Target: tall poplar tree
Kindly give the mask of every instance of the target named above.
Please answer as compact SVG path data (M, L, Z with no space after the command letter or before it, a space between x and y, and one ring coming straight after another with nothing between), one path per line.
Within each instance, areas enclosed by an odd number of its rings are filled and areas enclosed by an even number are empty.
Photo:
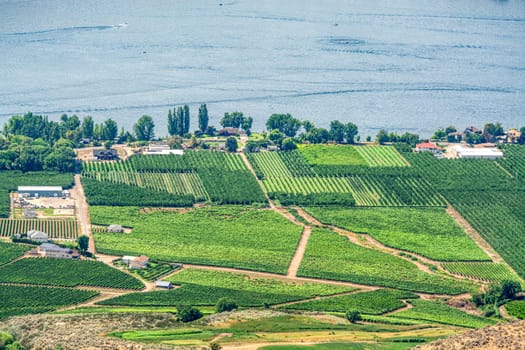
M201 104L199 111L198 120L199 128L201 132L205 132L208 128L209 117L208 114L207 105L205 104Z
M184 118L182 134L185 134L189 132L190 124L190 112L189 107L188 105L184 105Z

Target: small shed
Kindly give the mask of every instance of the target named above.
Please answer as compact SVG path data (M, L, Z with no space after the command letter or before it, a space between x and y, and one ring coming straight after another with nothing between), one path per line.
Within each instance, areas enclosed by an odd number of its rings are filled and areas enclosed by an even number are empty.
M124 264L128 265L130 264L132 260L136 258L136 256L123 256L122 259L121 259Z
M167 289L171 289L173 288L173 284L171 282L167 281L164 281L160 280L155 282L155 287L158 288Z
M122 226L117 224L112 224L108 226L107 231L107 232L116 233L120 233L124 232L124 230Z

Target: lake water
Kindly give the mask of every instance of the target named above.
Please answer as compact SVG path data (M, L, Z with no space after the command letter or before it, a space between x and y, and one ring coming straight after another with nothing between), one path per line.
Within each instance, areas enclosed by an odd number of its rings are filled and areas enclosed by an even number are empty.
M352 121L358 125L363 136L376 134L379 128L430 135L436 128L452 124L462 128L473 124L481 127L486 121L501 121L506 128L525 126L525 0L318 0L210 1L206 0L168 1L115 1L0 0L0 124L11 115L31 111L57 117L63 113L92 115L98 122L110 116L127 129L143 114L153 115L158 135L166 135L167 109L189 103L194 116L200 103L208 103L212 124L217 125L223 112L239 110L254 118L254 129L262 131L266 118L273 113L290 113L299 118L313 120L317 126L328 126L330 120Z

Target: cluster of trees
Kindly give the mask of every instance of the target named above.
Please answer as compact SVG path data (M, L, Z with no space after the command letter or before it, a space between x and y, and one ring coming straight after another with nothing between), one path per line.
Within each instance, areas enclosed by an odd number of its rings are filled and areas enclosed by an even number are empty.
M419 135L406 132L401 135L395 132L389 132L385 129L381 129L376 136L376 140L379 144L383 144L387 142L400 143L404 143L414 145L420 141Z
M73 172L75 165L75 153L73 149L74 146L72 142L66 139L62 138L56 141L53 145L41 138L33 139L30 137L19 135L9 135L8 137L0 136L0 170L19 170L24 172L44 170L66 172Z
M352 144L359 139L358 134L358 126L351 122L343 123L337 120L331 121L329 129L315 127L314 123L308 120L301 121L288 114L272 114L266 122L266 127L268 131L268 140L281 147L282 150L291 150L296 148L296 143L306 141L313 144L326 143L331 142ZM302 132L298 132L302 129Z
M171 108L168 113L168 131L171 136L176 135L182 136L189 133L190 125L190 111L188 105L184 105L184 106L173 109L173 113Z
M473 301L476 306L481 307L485 310L485 316L492 316L498 312L498 307L509 301L516 299L517 296L522 290L520 282L509 280L505 280L498 284L491 284L485 293L477 294L473 295Z
M252 117L245 117L243 113L235 111L237 112L225 113L219 124L224 128L230 127L244 130L248 135L252 127L253 119Z
M432 139L451 142L459 142L463 140L469 144L477 144L487 142L496 142L498 137L505 134L502 124L498 122L496 123L486 123L482 130L466 130L463 136L459 133L455 126L449 126L445 129L441 128L435 131L432 137ZM518 143L525 144L525 126L520 129L521 135L518 140Z
M134 137L123 129L119 132L117 122L110 118L100 123L95 123L91 116L87 116L82 119L75 115L70 116L63 114L58 122L50 121L47 116L36 115L30 112L12 117L4 124L3 133L5 136L14 135L20 135L28 137L32 139L41 139L52 145L61 139L65 139L70 141L75 145L79 145L82 138L99 141L113 141L118 138L123 141L129 141Z

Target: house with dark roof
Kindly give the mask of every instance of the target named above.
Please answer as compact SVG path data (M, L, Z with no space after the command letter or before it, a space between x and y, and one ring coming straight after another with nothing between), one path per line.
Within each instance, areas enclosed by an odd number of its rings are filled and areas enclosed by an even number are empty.
M118 152L116 149L101 149L93 150L93 156L98 160L117 160L119 159Z

